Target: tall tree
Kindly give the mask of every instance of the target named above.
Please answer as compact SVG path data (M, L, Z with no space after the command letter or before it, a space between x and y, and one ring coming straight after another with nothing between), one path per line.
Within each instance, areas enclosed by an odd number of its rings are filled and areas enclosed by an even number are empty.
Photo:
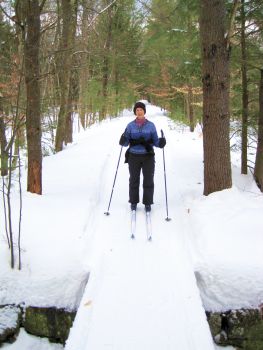
M19 77L18 70L17 68L19 60L16 48L16 43L14 39L13 26L8 21L4 21L3 13L0 7L0 48L1 52L0 59L0 130L1 152L1 175L5 177L8 173L8 162L9 150L15 139L14 132L15 134L15 115L17 100L16 95L18 88L17 88ZM10 133L10 124L12 127L12 132ZM11 133L12 137L10 138Z
M247 174L247 157L248 135L248 92L247 61L246 34L245 36L246 27L245 0L241 0L241 62L242 84L242 127L241 140L242 144L241 161L241 174Z
M40 18L41 8L38 0L26 0L25 7L26 11L25 12L26 16L25 21L26 25L24 57L25 55L25 77L27 98L26 115L26 128L27 136L28 158L28 167L27 190L33 193L42 194L42 154L41 145L40 98L39 73L39 58L40 36ZM45 5L44 4L43 0L41 6Z
M191 0L186 1L180 0L174 1L164 0L152 0L151 6L144 38L143 52L142 57L144 72L141 69L141 77L140 81L153 102L168 109L175 118L179 117L190 125L190 130L193 130L197 118L201 113L201 109L196 102L200 102L201 89L200 82L201 73L200 70L200 46L198 28L198 17L197 0Z
M77 92L76 93L78 82L76 69L72 68L77 65L76 60L76 56L71 54L70 59L70 76L69 80L68 101L68 108L66 112L65 123L65 134L64 138L65 144L73 142L73 120L74 102L78 99L76 98ZM75 0L72 4L72 17L71 22L70 43L73 48L75 46L75 42L77 23L78 4L79 0Z
M257 184L261 191L262 193L263 191L263 69L261 69L260 87L259 90L259 108L258 129L258 141L257 146L256 159L254 173L254 177Z
M213 192L232 187L230 153L229 128L230 119L229 114L229 81L230 77L229 70L229 48L225 28L225 0L200 0L200 25L202 64L203 100L203 132L204 164L204 194L208 195Z
M55 147L56 152L63 150L63 145L65 138L66 117L69 106L68 105L69 88L70 78L70 68L72 49L71 35L72 27L73 0L61 0L62 18L63 25L62 28L59 51L57 54L57 66L59 83L60 97L60 107L59 111Z
M112 37L113 15L113 7L115 4L113 5L108 7L107 12L107 23L106 36L105 41L103 46L104 48L102 70L102 108L100 112L100 120L104 119L106 115L106 109L108 94L109 77L110 73L110 61L112 42ZM107 0L105 5L109 6L109 0L108 2Z
M79 44L81 52L80 58L79 60L81 68L81 73L79 77L79 111L80 121L83 128L86 128L86 117L88 110L88 99L87 92L88 88L89 68L89 63L88 65L90 54L88 51L89 45L90 28L89 24L95 14L91 12L90 8L92 8L94 0L82 0L82 6L81 27L80 44Z
M189 119L190 127L190 131L193 132L194 130L195 125L194 121L194 117L193 100L193 90L191 85L189 85L188 88L188 92L186 100L187 100L187 114Z
M246 175L248 167L252 168L254 161L251 154L254 154L254 136L257 132L258 120L258 73L263 63L261 48L263 39L262 34L263 23L262 4L259 0L253 0L249 1L242 0L235 21L235 30L233 34L233 39L231 49L231 119L238 121L230 126L233 132L241 135L241 173ZM235 144L239 147L239 142Z
M135 10L134 0L124 0L122 1L103 1L103 8L100 12L95 21L91 22L96 24L95 30L90 31L89 40L89 71L88 88L87 92L90 106L92 105L92 111L96 112L100 111L100 119L104 118L106 114L116 115L119 109L132 104L134 100L138 83L137 76L140 57L139 46L142 45L141 28L141 22Z
M7 145L6 130L4 119L4 116L2 104L2 97L0 94L0 131L1 155L1 176L6 176L8 173L8 154L6 150Z

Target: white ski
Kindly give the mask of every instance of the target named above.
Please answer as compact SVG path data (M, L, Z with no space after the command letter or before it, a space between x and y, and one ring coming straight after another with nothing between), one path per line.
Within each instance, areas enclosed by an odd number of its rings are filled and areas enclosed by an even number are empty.
M135 239L136 222L136 210L132 210L131 213L131 239Z
M148 241L151 241L152 239L152 232L151 217L150 212L145 212L146 214L146 225L147 237Z

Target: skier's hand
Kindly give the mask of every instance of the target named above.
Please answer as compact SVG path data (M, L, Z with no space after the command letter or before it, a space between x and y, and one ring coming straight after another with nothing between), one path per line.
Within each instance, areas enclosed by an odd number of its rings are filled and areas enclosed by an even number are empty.
M145 139L143 138L145 137L141 137L138 139L138 143L142 145L145 145L146 143Z
M123 133L120 138L119 143L119 145L124 146L127 140L124 133Z
M141 137L137 139L131 139L130 141L130 145L133 146L139 145L143 145L145 144L145 140L144 137Z
M159 140L159 148L164 148L166 144L166 140L165 137L160 137Z

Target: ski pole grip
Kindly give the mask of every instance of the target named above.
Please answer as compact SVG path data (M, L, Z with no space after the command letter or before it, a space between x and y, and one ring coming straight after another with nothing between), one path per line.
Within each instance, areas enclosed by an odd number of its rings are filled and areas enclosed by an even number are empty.
M161 136L164 137L164 134L162 128L161 131Z

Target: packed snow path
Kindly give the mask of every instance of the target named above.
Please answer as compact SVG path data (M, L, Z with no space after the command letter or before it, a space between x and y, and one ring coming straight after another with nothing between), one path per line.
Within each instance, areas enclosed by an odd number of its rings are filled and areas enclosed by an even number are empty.
M133 118L130 114L99 126L108 128L108 138L103 140L93 135L95 142L102 142L106 145L103 154L97 154L103 164L94 193L93 209L87 215L87 221L83 229L87 235L87 244L85 256L90 273L90 278L87 285L66 345L66 350L101 350L105 349L124 350L212 350L214 347L197 286L191 260L188 232L187 209L183 203L191 191L199 194L203 190L196 178L203 176L195 173L200 167L195 167L194 154L188 164L180 161L186 155L183 142L178 142L181 133L173 129L173 123L169 121L157 107L147 105L147 117L155 123L159 135L162 128L167 139L165 154L167 177L170 222L165 221L166 214L162 150L156 148L155 203L152 210L152 220L153 242L147 242L144 208L140 203L137 211L136 240L130 240L130 211L128 201L128 170L122 155L110 210L110 216L105 216L117 163L120 148L118 140L126 125ZM187 169L182 167L187 164Z

